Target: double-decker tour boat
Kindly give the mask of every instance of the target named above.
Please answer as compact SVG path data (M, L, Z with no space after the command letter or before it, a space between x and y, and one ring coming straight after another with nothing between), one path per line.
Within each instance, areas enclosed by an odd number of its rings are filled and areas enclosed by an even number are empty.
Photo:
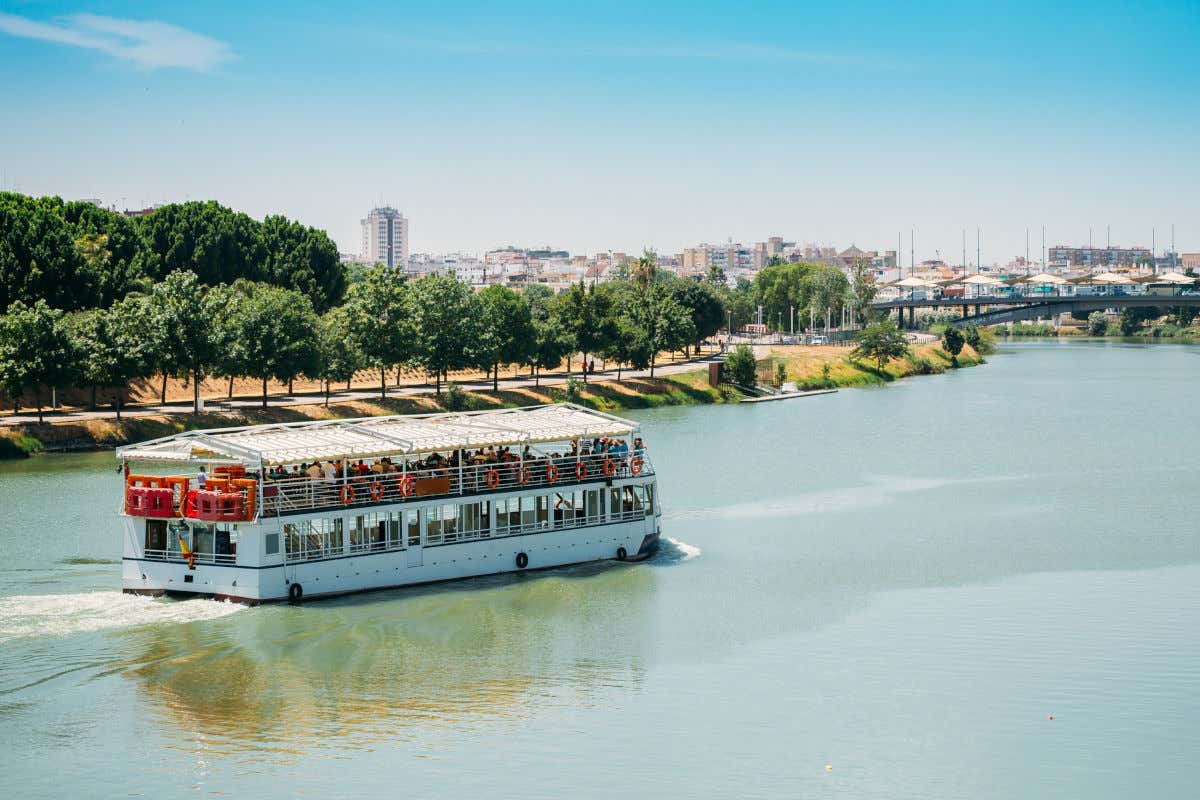
M569 403L503 410L317 421L189 431L117 449L123 468L123 591L141 594L194 594L251 603L331 595L608 559L642 559L656 550L660 534L660 512L653 469L634 422Z

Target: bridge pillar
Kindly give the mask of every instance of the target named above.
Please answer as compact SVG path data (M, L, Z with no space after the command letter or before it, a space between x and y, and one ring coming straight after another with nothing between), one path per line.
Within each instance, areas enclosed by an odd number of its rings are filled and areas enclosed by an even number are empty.
M911 329L915 329L915 307L910 306L908 310L909 310L909 314L908 327Z
M962 317L965 319L968 315L968 305L964 304L962 307Z
M975 308L975 312L978 316L981 312L981 305L976 303Z

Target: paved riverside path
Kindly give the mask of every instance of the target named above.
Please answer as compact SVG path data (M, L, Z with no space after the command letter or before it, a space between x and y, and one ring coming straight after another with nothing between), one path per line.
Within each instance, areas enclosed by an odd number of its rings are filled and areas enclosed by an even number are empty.
M193 412L191 399L172 403L129 406L122 406L122 418L171 415L189 415ZM717 352L688 359L661 363L655 367L655 377L693 371L712 361L722 360L723 356ZM101 410L57 411L44 410L46 424L117 418L112 409ZM262 401L260 397L240 397L228 402L223 398L205 400L205 413L262 409ZM320 393L268 396L268 408L324 404L326 398ZM331 392L329 403L363 400L379 400L379 389L356 388L350 391ZM387 388L388 398L433 394L434 384L419 384ZM20 415L6 414L0 418L0 426L37 425L37 412L23 409ZM535 387L534 378L524 374L518 378L500 378L499 385L501 391ZM579 373L543 373L540 379L540 387L564 385L570 376L582 380ZM453 381L467 391L486 393L492 390L492 380ZM613 368L589 373L588 381L616 381L617 370ZM621 379L649 378L651 371L623 369Z

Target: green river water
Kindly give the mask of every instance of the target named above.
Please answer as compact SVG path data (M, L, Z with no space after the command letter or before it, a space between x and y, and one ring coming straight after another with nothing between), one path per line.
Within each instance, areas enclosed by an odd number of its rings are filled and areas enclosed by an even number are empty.
M119 594L118 482L111 453L49 456L0 465L0 770L10 797L628 797L1062 798L1195 797L1200 779L1200 544L1193 507L1200 441L1191 402L1200 386L1200 347L1038 341L1006 346L981 368L784 403L668 409L637 414L659 473L667 544L649 563L601 565L253 609L213 602L152 600Z

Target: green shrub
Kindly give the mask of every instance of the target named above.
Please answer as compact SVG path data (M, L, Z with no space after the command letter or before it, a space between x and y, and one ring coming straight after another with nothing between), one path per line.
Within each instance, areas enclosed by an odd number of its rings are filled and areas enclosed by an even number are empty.
M786 381L786 366L782 361L776 362L775 371L775 385L781 387Z
M1108 328L1108 320L1106 314L1101 311L1094 311L1087 318L1089 336L1102 336L1106 335Z
M752 349L748 346L743 344L738 346L727 358L725 362L726 377L727 381L736 385L747 387L754 387L757 381L756 368L756 361Z
M583 390L583 383L578 379L570 376L567 380L564 394L567 402L576 403L580 400Z
M43 450L43 445L41 441L31 436L25 435L17 435L15 436L0 436L0 460L26 458Z
M468 410L469 404L469 397L462 387L456 383L449 383L446 388L445 405L446 409L453 411L463 411Z
M933 361L923 356L919 356L912 359L913 374L920 375L941 374L945 372L945 367L941 364Z

